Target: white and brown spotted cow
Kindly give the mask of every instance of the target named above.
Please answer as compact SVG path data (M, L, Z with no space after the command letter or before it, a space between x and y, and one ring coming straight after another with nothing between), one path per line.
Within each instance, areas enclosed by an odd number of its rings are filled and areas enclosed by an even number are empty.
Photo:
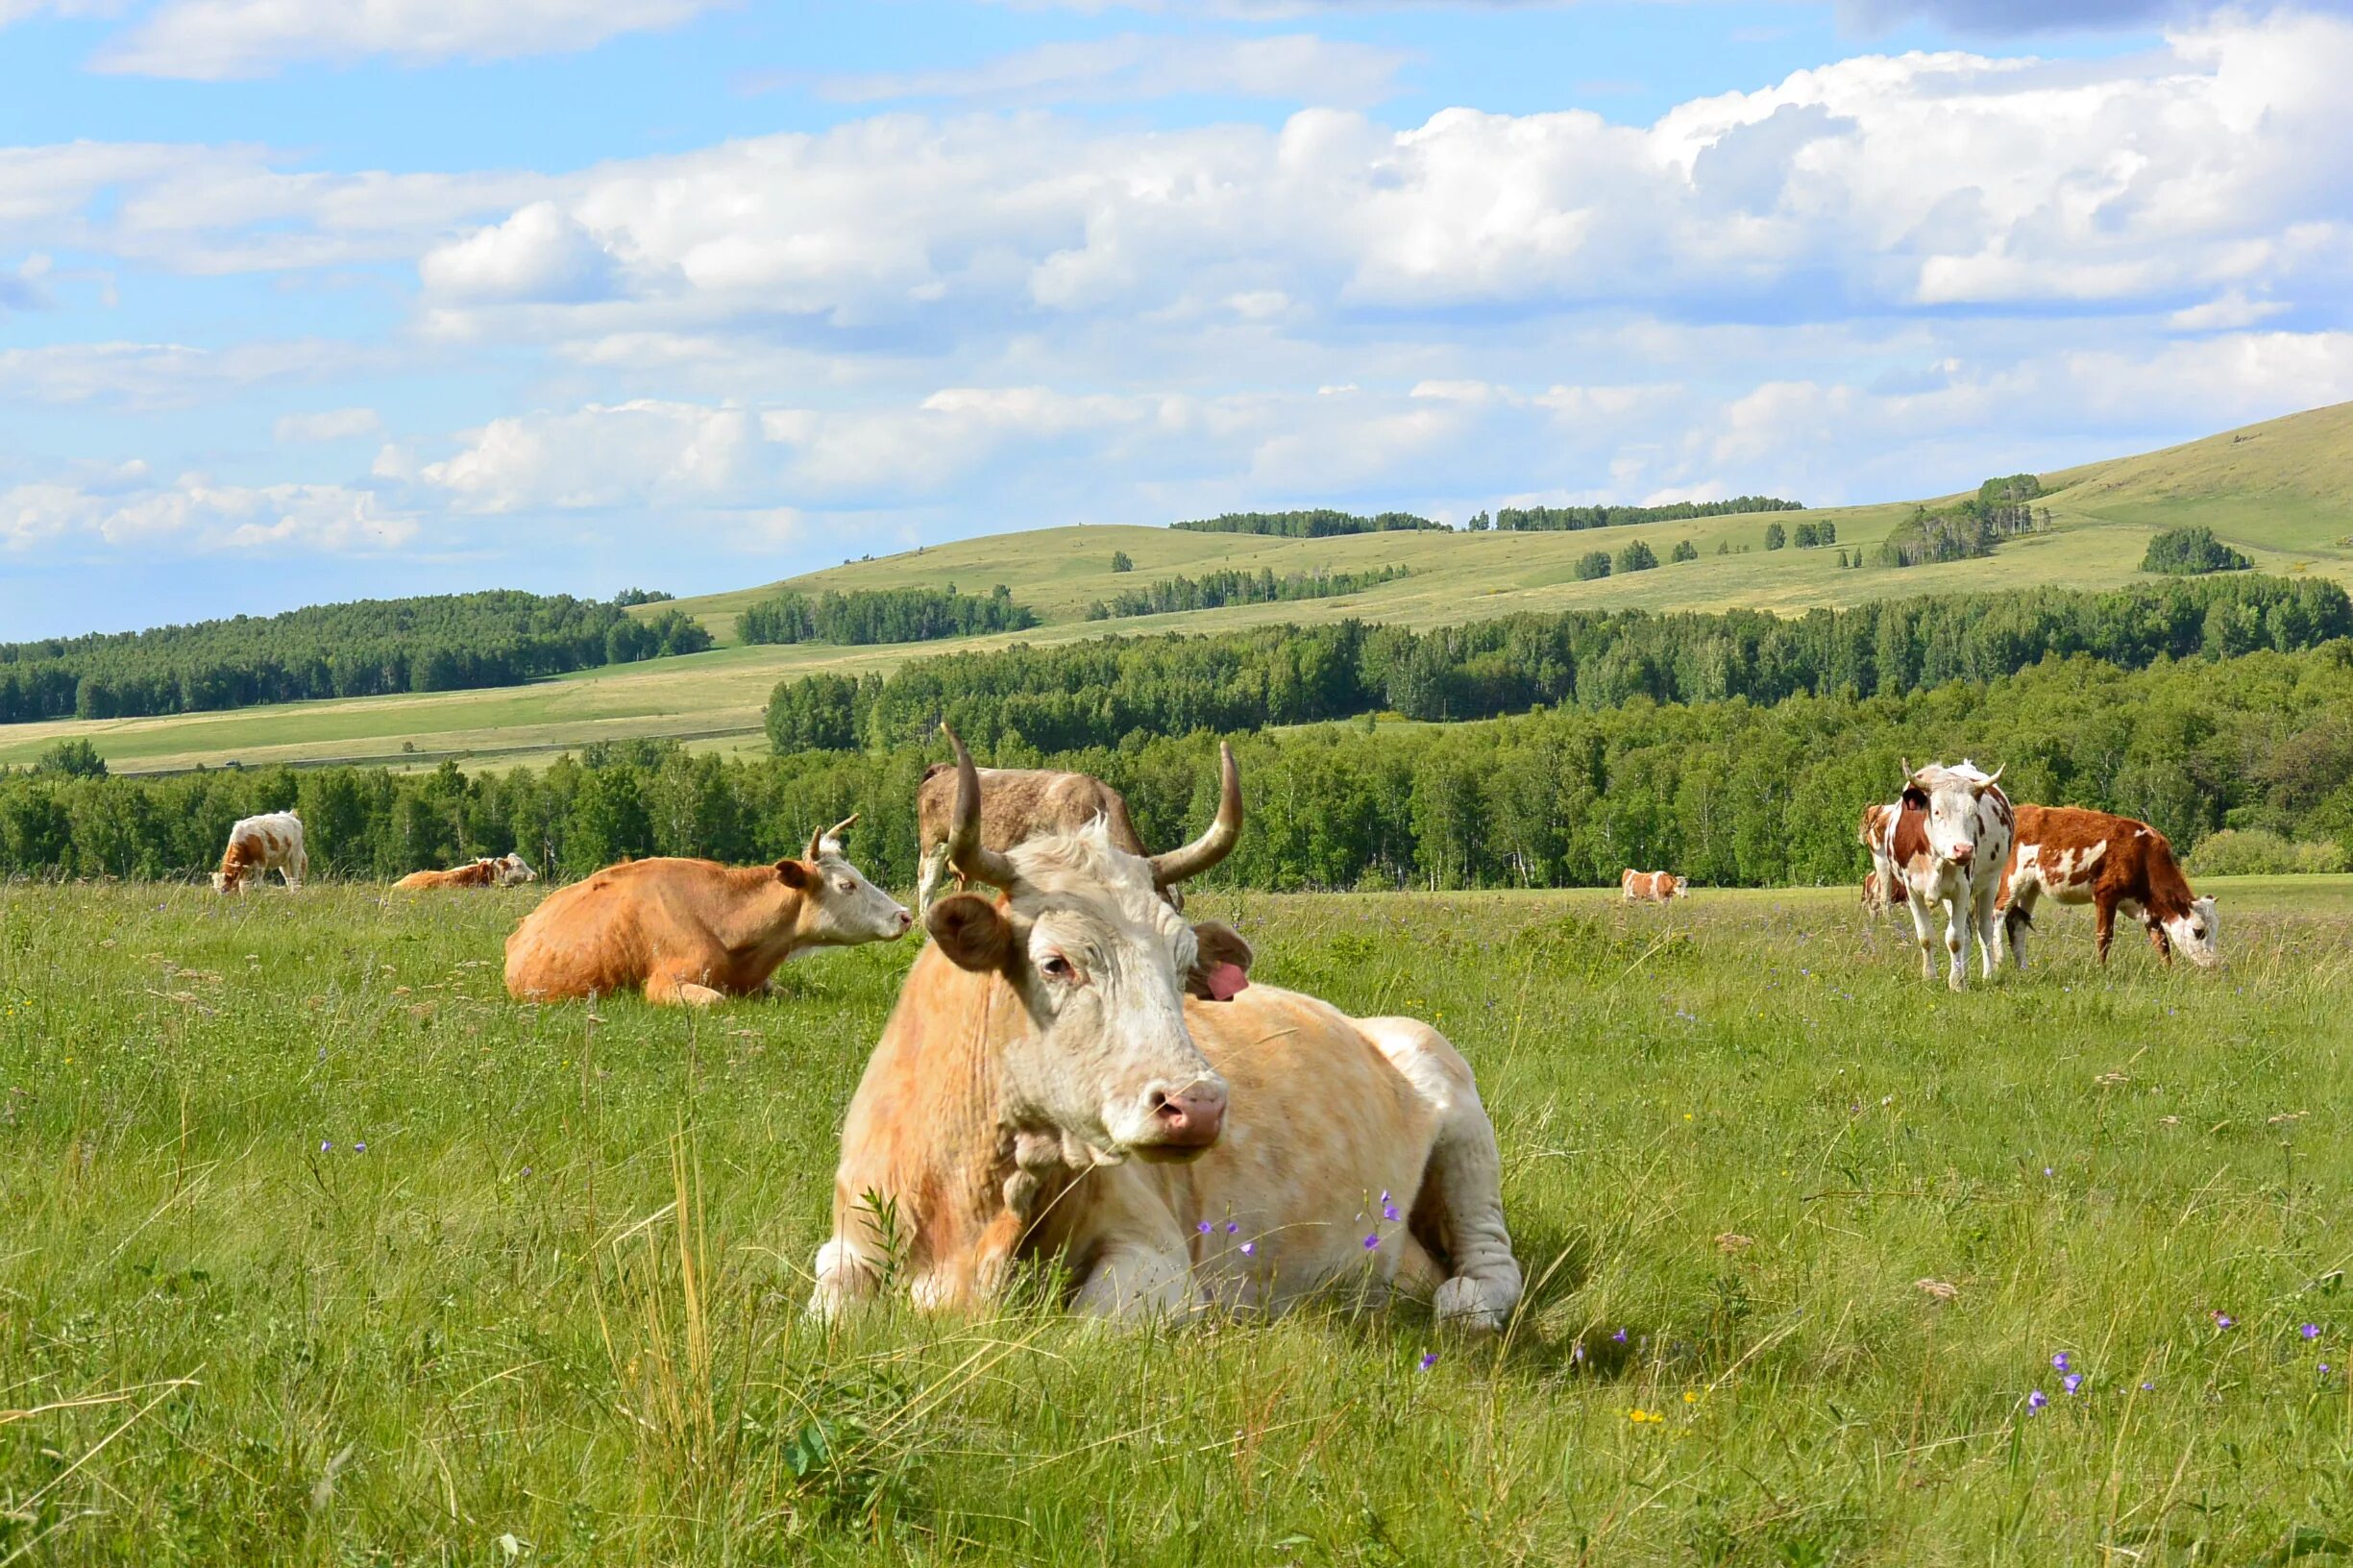
M1074 831L1100 818L1115 847L1138 857L1148 856L1118 790L1089 774L1047 770L979 769L984 796L981 829L983 846L1002 852L1033 837ZM932 765L918 792L919 868L917 915L926 915L943 877L950 871L946 845L955 805L956 767L952 763ZM1182 893L1172 886L1165 894L1173 907L1182 911Z
M1242 982L1248 946L1222 925L1188 925L1161 894L1230 853L1242 824L1238 773L1227 747L1217 821L1195 844L1147 859L1118 848L1102 820L996 851L984 843L981 777L951 734L959 760L950 861L966 878L1004 890L941 897L926 919L933 939L915 963L846 1115L830 1238L818 1254L812 1311L829 1315L896 1281L924 1308L968 1308L989 1300L1025 1258L1066 1265L1075 1309L1112 1316L1172 1316L1206 1311L1275 1311L1323 1289L1377 1301L1397 1286L1430 1292L1441 1323L1499 1327L1521 1297L1521 1277L1503 1220L1498 1145L1467 1064L1435 1030L1413 1018L1353 1019L1313 997Z
M1628 869L1621 871L1622 897L1628 902L1652 902L1664 903L1674 898L1687 896L1687 880L1666 871L1648 872Z
M250 883L261 881L271 870L279 871L286 887L300 889L306 875L307 866L303 825L291 810L240 819L233 826L219 870L212 874L212 885L217 893L239 893Z
M2169 967L2175 947L2203 968L2219 965L2216 900L2194 894L2163 834L2143 821L2084 808L2022 805L2017 808L2017 835L1999 896L2005 908L2002 932L2014 963L2025 967L2025 939L2038 899L2046 894L2063 904L2092 904L2096 910L2097 956L2105 964L2118 912L2142 920L2155 948Z
M500 857L478 857L469 865L444 870L426 870L413 872L398 880L393 886L398 891L503 888L525 884L538 879L536 871L517 854L511 851Z
M1885 857L1885 844L1898 807L1876 802L1864 806L1858 827L1858 840L1870 854L1873 868L1862 882L1861 902L1867 916L1876 918L1890 914L1900 895L1899 882L1892 865Z
M1881 814L1882 836L1874 846L1875 861L1884 861L1903 894L1911 915L1926 978L1935 978L1933 918L1943 912L1950 990L1964 989L1972 934L1979 942L1984 976L1994 979L1998 951L1995 903L2013 840L2015 814L1995 780L1966 759L1953 768L1933 764L1917 771L1908 768L1901 796Z

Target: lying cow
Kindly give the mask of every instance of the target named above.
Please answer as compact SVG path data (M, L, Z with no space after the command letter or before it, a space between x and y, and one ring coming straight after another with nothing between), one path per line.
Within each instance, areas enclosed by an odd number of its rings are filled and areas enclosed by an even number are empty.
M2096 910L2097 956L2106 963L2118 911L2142 921L2155 949L2169 967L2174 947L2204 968L2220 964L2215 898L2194 896L2164 836L2145 822L2084 808L2022 805L2017 808L2017 834L1999 895L2006 908L2002 930L2012 959L2021 969L2025 966L2025 939L2038 899L2046 894L2061 904L2092 904Z
M1222 925L1187 925L1161 894L1229 854L1241 825L1239 776L1226 748L1217 821L1195 844L1147 859L1118 847L1105 820L997 850L987 845L982 777L951 734L959 761L948 861L962 876L1004 890L999 898L961 892L935 902L925 922L934 940L917 959L846 1115L830 1238L818 1254L812 1311L830 1315L899 1276L924 1308L966 1308L993 1297L1017 1261L1038 1258L1068 1265L1075 1308L1110 1316L1179 1314L1206 1308L1273 1311L1327 1286L1376 1300L1398 1283L1432 1292L1441 1322L1492 1329L1513 1310L1523 1286L1502 1215L1498 1146L1467 1064L1434 1028L1409 1018L1352 1019L1313 997L1240 982L1249 948Z
M1688 881L1666 871L1645 872L1629 869L1622 871L1621 880L1622 895L1626 902L1654 902L1664 903L1674 898L1687 896Z
M501 857L478 857L469 865L441 870L426 870L413 872L396 881L394 888L401 891L427 891L447 889L503 888L525 884L538 879L536 871L517 854L511 851Z
M840 837L856 817L812 836L803 858L738 869L707 860L653 858L610 867L551 895L524 919L506 943L505 982L512 996L533 1000L594 996L639 989L653 1003L704 1006L763 991L779 964L801 950L895 939L911 928L913 915L868 881L844 856Z
M219 870L210 877L214 891L225 894L242 892L248 883L262 881L270 870L278 870L288 889L301 887L306 875L307 866L303 826L294 811L283 811L241 819L233 825Z
M1934 979L1932 919L1941 909L1944 918L1950 990L1963 990L1972 935L1980 943L1984 976L1993 979L1999 950L1995 917L1996 898L2013 841L2013 809L1997 785L2000 770L1988 776L1965 759L1957 768L1934 764L1915 772L1905 765L1905 785L1898 800L1883 809L1874 855L1890 869L1911 913L1926 979Z
M1148 857L1119 792L1091 775L1058 771L983 769L982 845L1001 852L1034 837L1077 830L1102 819L1114 846L1135 856ZM957 766L943 762L928 769L918 794L919 862L918 915L926 915L942 877L950 871L947 842L954 814ZM1172 887L1164 894L1175 909L1182 910L1182 892Z

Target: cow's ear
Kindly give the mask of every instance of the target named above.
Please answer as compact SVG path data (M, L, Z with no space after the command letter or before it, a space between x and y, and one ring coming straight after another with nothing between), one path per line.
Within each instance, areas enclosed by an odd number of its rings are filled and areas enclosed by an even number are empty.
M1009 970L1016 946L1011 918L994 901L976 894L959 893L935 900L925 918L926 928L942 952L961 968L977 972L1003 972Z
M795 859L787 858L774 863L773 869L780 882L785 886L797 889L806 889L816 880L816 874L810 866Z
M1204 922L1193 925L1197 943L1196 959L1187 977L1187 992L1199 999L1225 1001L1248 986L1247 974L1255 955L1249 943L1229 926L1221 922Z

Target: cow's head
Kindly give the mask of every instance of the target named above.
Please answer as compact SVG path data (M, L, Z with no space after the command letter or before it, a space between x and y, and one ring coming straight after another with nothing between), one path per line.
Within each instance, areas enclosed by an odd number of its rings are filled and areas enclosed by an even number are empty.
M1926 833L1931 853L1939 862L1968 869L1976 851L1977 804L2002 772L1998 768L1989 776L1971 769L1955 770L1934 764L1914 772L1905 763L1906 786L1900 803L1906 808L1926 811Z
M517 853L510 851L492 862L494 869L494 882L501 887L517 886L534 881L538 878L535 870Z
M2185 912L2162 921L2162 926L2172 946L2201 968L2216 968L2221 963L2218 942L2218 937L2215 898L2209 895L2194 898Z
M881 940L895 940L908 932L914 921L912 913L871 883L846 857L840 837L858 820L856 813L830 828L814 830L802 858L778 860L772 867L780 883L802 894L801 928L806 938L819 945L845 946Z
M216 893L225 894L236 891L240 878L235 872L215 870L211 875L211 885Z
M1086 1145L1101 1158L1190 1158L1218 1140L1226 1107L1227 1086L1195 1046L1186 1023L1185 995L1222 1000L1243 986L1250 948L1226 926L1187 924L1161 894L1225 858L1238 838L1242 808L1238 770L1230 747L1222 747L1220 806L1213 825L1195 843L1147 859L1115 848L1101 820L1080 830L1036 838L1004 852L986 848L980 835L980 783L968 750L950 731L960 775L947 849L959 874L1004 890L1000 900L964 892L934 903L926 926L944 956L964 969L1003 975L1032 1024L1005 1051L1002 1079L1009 1117Z

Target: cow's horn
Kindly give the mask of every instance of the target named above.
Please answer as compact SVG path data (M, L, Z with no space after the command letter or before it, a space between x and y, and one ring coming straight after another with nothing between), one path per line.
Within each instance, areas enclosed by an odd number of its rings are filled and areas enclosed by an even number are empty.
M813 833L806 858L814 861L820 857L825 845L830 844L839 851L841 839L846 832L858 819L859 814L853 813L830 828L819 830Z
M1913 780L1916 776L1908 762L1908 758L1900 757L1900 766L1907 782Z
M957 772L955 807L947 842L950 865L965 880L985 882L1010 892L1019 880L1008 856L985 846L981 838L980 789L977 772L967 747L951 728L943 722L942 730L954 751Z
M1191 844L1152 858L1155 887L1165 889L1210 870L1229 855L1238 840L1243 812L1238 769L1230 744L1221 743L1221 796L1216 819L1203 836Z
M2005 768L2006 764L1997 768L1984 781L1985 787L1990 788L1998 781Z

